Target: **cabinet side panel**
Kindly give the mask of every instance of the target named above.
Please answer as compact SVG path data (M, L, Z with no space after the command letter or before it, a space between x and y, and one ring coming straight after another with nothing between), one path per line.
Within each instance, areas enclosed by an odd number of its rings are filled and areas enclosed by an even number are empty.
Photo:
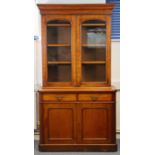
M43 87L47 85L47 51L46 47L47 43L46 35L47 31L46 33L47 29L46 31L46 16L44 15L42 15L41 20L41 28L42 32L41 30L42 34L42 39L41 37L42 41L42 78L43 82L41 83L43 83Z
M44 133L43 129L44 131L43 122L43 106L41 102L41 93L39 93L39 119L40 125L39 123L40 137L40 144L43 144L44 142Z

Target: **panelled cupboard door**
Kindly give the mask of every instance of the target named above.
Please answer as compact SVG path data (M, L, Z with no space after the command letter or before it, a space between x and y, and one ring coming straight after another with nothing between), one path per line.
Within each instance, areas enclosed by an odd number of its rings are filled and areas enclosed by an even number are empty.
M106 144L110 143L114 143L114 139L113 138L115 134L115 131L113 130L114 122L114 117L113 112L114 114L113 107L113 103L82 103L79 105L78 118L78 125L80 135L79 133L78 137L79 143L88 144L102 144L106 143Z
M110 45L111 47L110 38L110 33L111 29L110 24L110 17L108 16L96 15L80 15L82 16L78 16L77 23L78 28L77 29L77 40L78 38L77 45L77 50L78 54L77 61L78 71L77 80L80 86L109 86L110 84L110 54Z
M43 59L43 86L69 86L74 85L76 79L75 70L75 35L76 29L75 31L76 25L75 18L74 16L66 15L49 15L45 16L42 16L42 31Z
M47 144L69 144L75 143L76 139L76 113L75 104L69 103L63 103L59 102L61 103L54 103L44 104L43 107L43 120L44 132L43 130L44 138L44 142Z

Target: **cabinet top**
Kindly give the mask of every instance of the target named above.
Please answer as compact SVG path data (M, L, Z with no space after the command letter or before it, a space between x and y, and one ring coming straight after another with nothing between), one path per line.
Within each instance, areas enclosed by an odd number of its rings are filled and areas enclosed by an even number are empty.
M43 15L50 14L58 14L56 15L61 14L102 14L111 15L112 13L112 9L114 8L114 4L37 4L38 8L40 9L40 13Z
M67 87L55 88L47 87L45 88L41 88L40 87L39 92L115 92L118 90L113 86L109 87L88 87L90 88L86 87L81 87L83 88L79 87L74 88L76 87L69 87L65 88Z

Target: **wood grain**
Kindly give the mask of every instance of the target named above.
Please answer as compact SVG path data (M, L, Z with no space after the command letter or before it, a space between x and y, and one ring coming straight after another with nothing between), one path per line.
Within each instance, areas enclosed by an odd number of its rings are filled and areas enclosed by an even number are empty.
M93 93L87 93L83 94L79 94L79 97L78 97L80 101L112 101L113 99L113 95L110 93L100 93L102 94L96 93L97 94Z
M101 143L102 144L107 143L111 143L111 139L112 123L111 118L112 120L112 108L113 104L108 104L100 103L96 104L90 103L81 103L80 106L79 111L80 123L80 143L87 144L97 144ZM99 122L101 123L98 123Z
M45 93L41 95L41 101L45 102L46 101L56 101L60 102L67 101L76 101L76 94L68 94L58 93L60 94L56 93Z
M110 15L112 14L112 10L114 6L114 4L38 4L38 6L42 15L50 15L48 14L52 15L53 14L60 15L64 14L63 15L67 14L66 15L70 14L73 15L77 14L79 15L86 14L90 15L91 14L96 14L100 15L101 14Z
M65 61L48 61L48 64L71 64L71 62Z

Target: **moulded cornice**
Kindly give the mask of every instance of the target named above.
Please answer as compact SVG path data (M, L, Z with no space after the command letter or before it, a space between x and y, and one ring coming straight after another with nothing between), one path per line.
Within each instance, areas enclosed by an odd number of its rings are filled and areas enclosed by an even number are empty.
M114 8L114 4L37 4L37 5L40 10L41 14L58 14L56 15L61 14L107 14L111 15L112 13L112 9Z

